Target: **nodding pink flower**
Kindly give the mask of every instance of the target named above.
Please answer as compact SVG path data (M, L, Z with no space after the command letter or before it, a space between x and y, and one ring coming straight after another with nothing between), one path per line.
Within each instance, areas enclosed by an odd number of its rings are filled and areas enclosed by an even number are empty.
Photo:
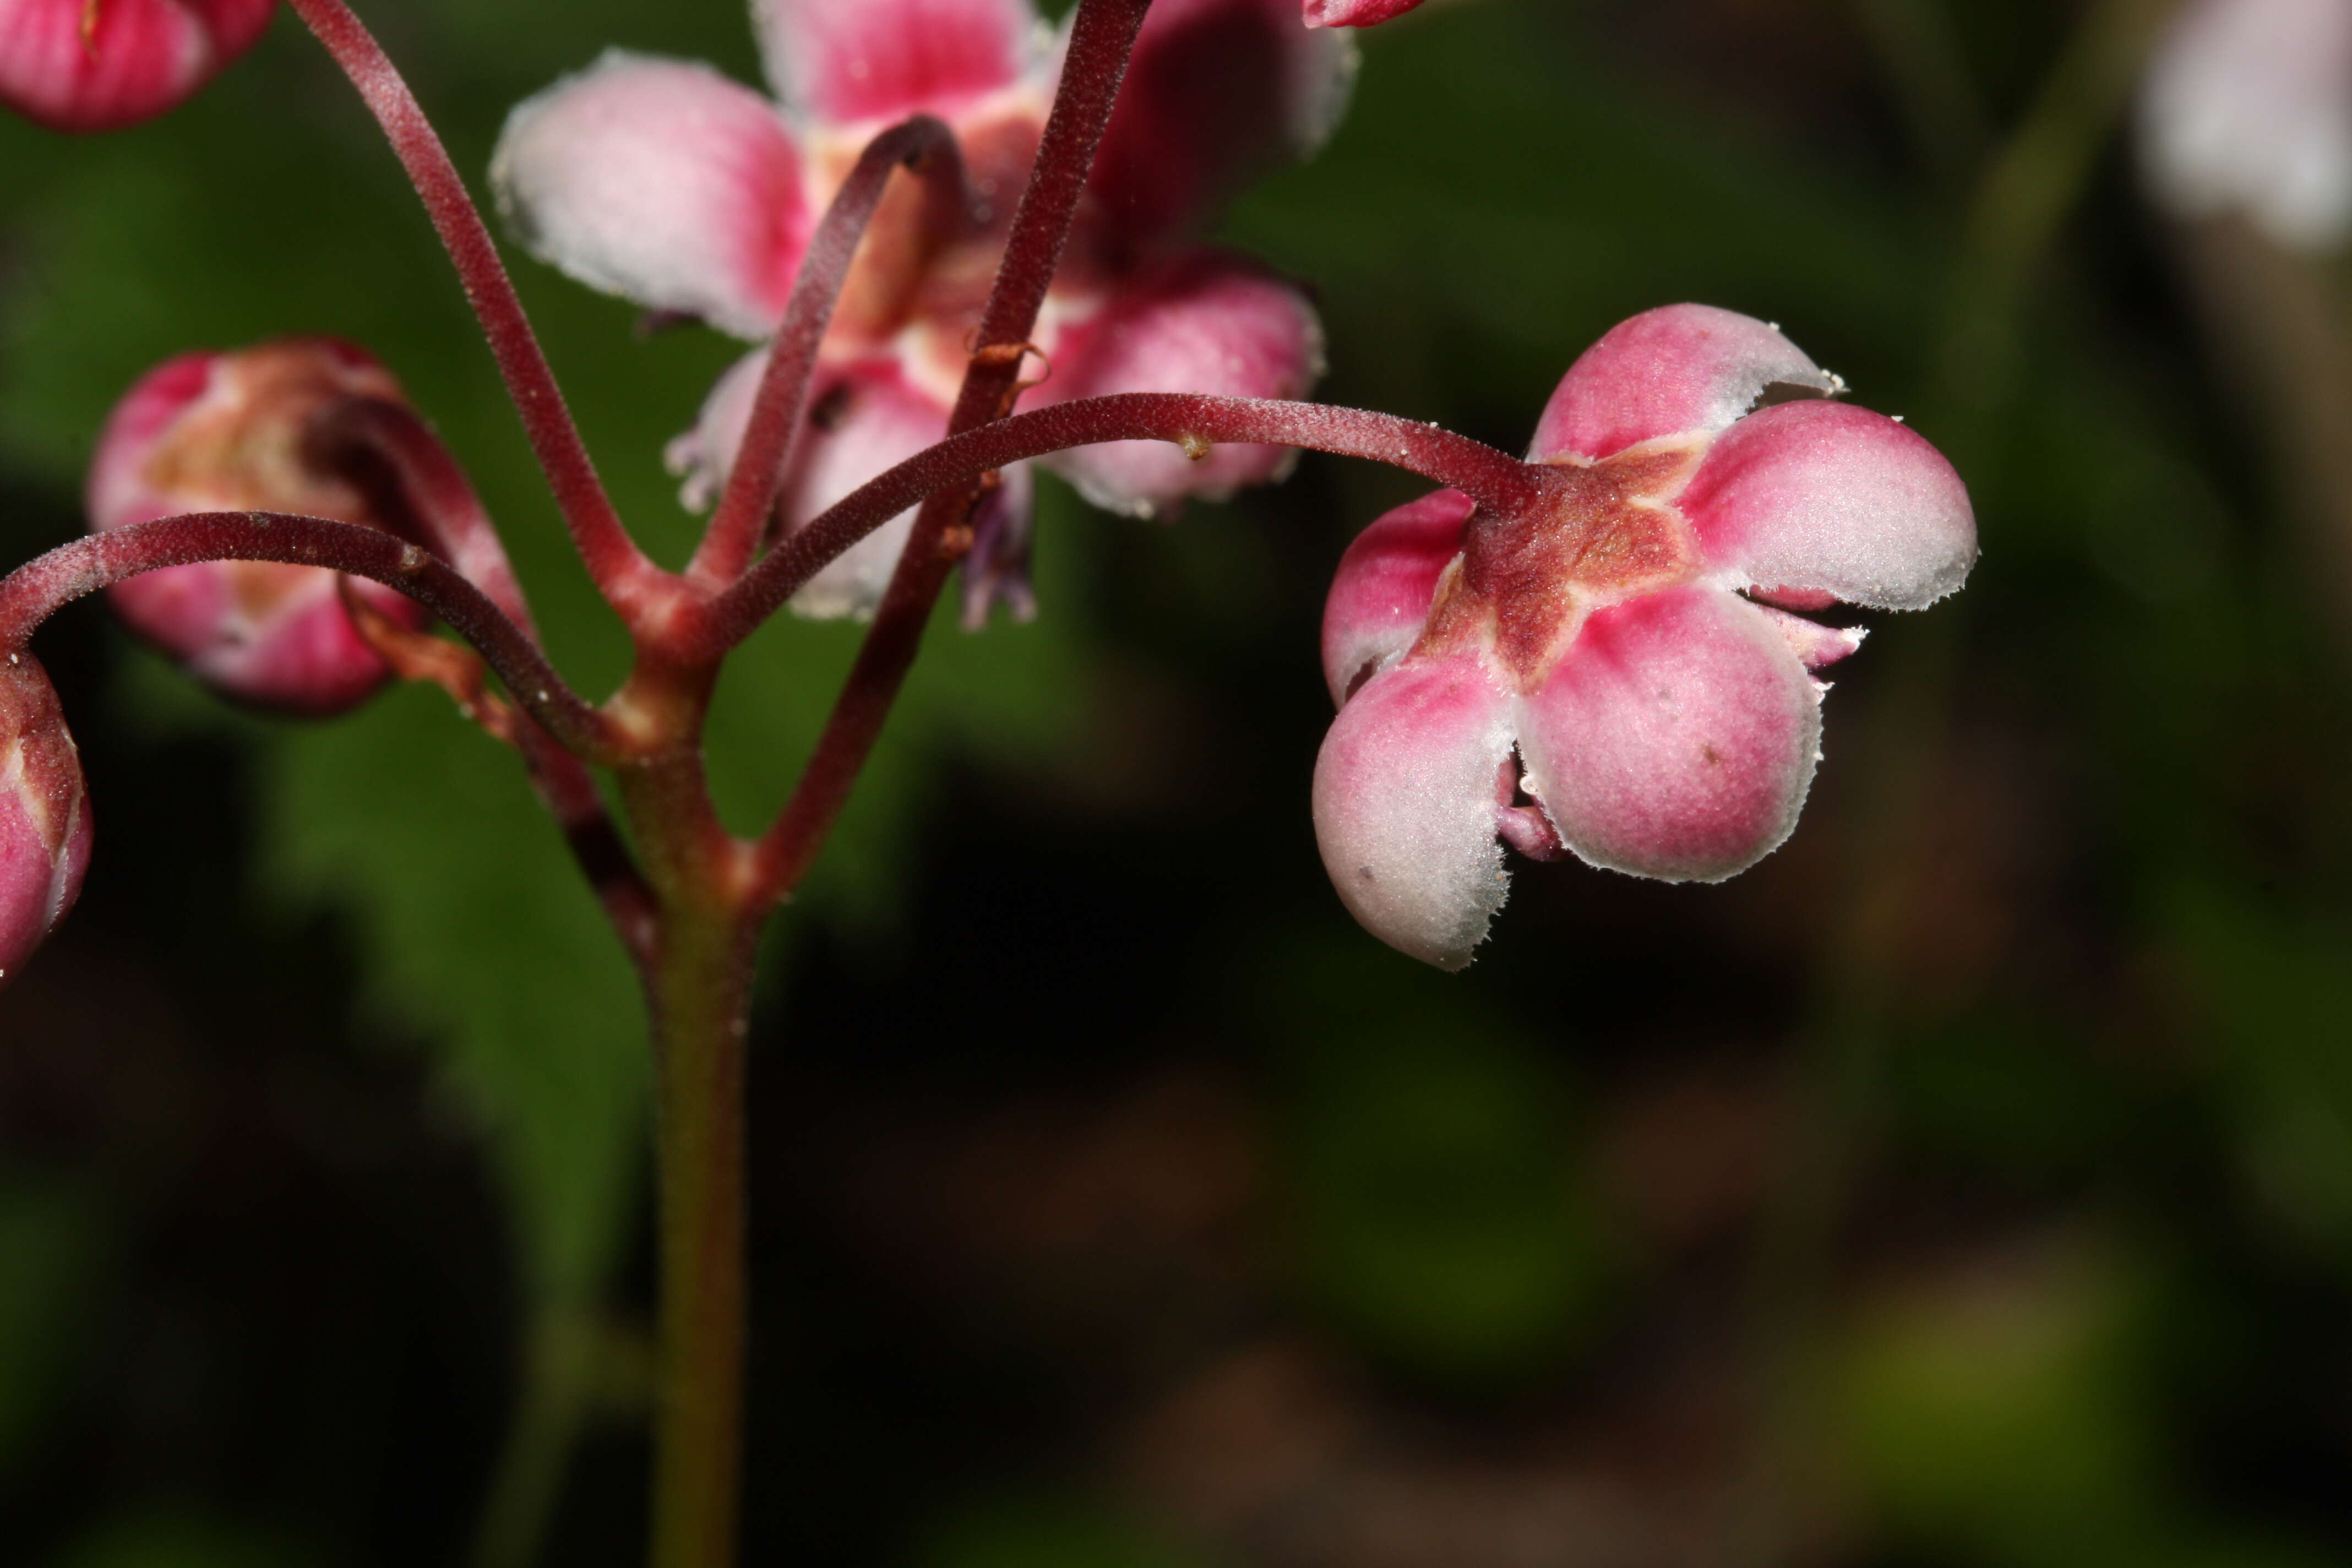
M197 510L274 510L398 530L405 519L381 515L382 501L312 456L306 444L315 420L353 399L405 402L397 382L381 363L351 344L300 337L233 353L184 354L149 373L118 403L105 427L86 484L89 521L94 532ZM391 671L354 626L331 570L265 562L222 561L173 567L126 579L107 591L123 622L224 694L259 706L314 718L346 710L378 689ZM406 628L424 625L424 613L408 599L377 584L355 580L351 586L367 604Z
M1830 400L1843 388L1770 325L1723 310L1684 304L1634 316L1609 332L1571 366L1541 416L1529 457L1539 500L1520 516L1480 511L1459 491L1438 490L1371 523L1344 555L1326 608L1323 662L1339 711L1318 758L1312 805L1324 862L1347 906L1371 932L1407 953L1450 970L1465 966L1507 894L1503 847L1667 880L1721 880L1777 848L1792 829L1817 763L1822 685L1810 672L1853 652L1863 635L1790 614L1838 604L1918 609L1960 586L1977 553L1973 515L1963 483L1936 449L1896 420Z
M2154 56L2143 81L2138 111L2142 159L2151 193L2163 206L2191 219L2240 211L2282 245L2305 250L2339 244L2352 227L2352 0L2195 0L2181 9Z
M0 0L0 102L39 123L60 131L92 132L116 129L154 117L178 106L258 39L274 15L277 0Z
M79 891L91 847L91 824L78 753L47 677L32 655L19 651L0 656L0 985L5 985L68 911Z
M754 14L775 100L697 64L614 52L516 109L491 168L502 209L533 251L588 284L755 341L776 329L804 246L839 183L876 132L915 112L933 114L951 126L983 216L948 232L919 189L894 190L876 215L835 313L787 490L786 521L794 527L888 462L939 439L967 364L970 342L1050 105L1061 50L1026 0L759 0ZM1062 267L1034 333L1036 402L1143 389L1295 398L1320 374L1320 327L1300 290L1255 263L1192 242L1219 203L1247 178L1315 148L1343 110L1355 57L1344 37L1302 26L1295 0L1158 0L1147 16ZM1048 460L1100 504L1146 513L1276 477L1289 458L1280 447L1224 447L1199 466L1141 442ZM670 455L691 506L708 503L731 466L765 357L759 350L724 378ZM870 613L911 523L908 513L807 586L793 608L813 616ZM1025 529L1026 480L1007 473L996 536L1017 542Z
M1363 27L1377 25L1414 9L1423 0L1303 0L1307 26L1318 27Z

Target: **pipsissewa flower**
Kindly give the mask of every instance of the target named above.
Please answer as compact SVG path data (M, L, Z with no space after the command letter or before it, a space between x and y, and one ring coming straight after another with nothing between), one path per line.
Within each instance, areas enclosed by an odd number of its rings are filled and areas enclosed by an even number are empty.
M1862 636L1803 617L1835 604L1918 609L1959 587L1977 552L1966 488L1935 447L1896 420L1832 400L1843 385L1768 324L1727 310L1682 304L1629 319L1572 365L1542 414L1529 458L1543 478L1538 502L1516 517L1480 511L1460 492L1441 490L1378 519L1344 556L1327 605L1323 662L1339 712L1319 754L1312 801L1322 857L1345 903L1370 931L1402 951L1448 969L1466 965L1507 891L1503 847L1667 880L1717 880L1739 872L1780 845L1792 830L1818 760L1822 684L1811 672L1854 651Z

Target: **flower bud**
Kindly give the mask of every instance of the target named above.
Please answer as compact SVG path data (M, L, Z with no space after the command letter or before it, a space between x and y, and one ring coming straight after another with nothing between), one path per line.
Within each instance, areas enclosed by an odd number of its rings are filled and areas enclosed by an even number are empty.
M352 399L404 400L397 383L379 363L352 345L316 338L283 340L236 353L188 354L158 367L134 386L110 415L89 477L87 500L90 526L98 532L188 511L270 510L391 528L386 501L319 459L307 440L315 420ZM173 567L127 579L108 590L114 608L129 626L224 694L259 706L310 717L348 710L373 692L391 672L351 621L331 570L265 562L210 562ZM425 614L406 598L373 582L353 582L355 592L402 626L420 626Z
M79 890L91 847L91 826L78 755L53 689L36 658L20 651L0 659L0 985L4 985L68 912Z
M161 114L182 103L259 38L274 14L276 0L0 0L0 101L44 126L70 132L115 130Z

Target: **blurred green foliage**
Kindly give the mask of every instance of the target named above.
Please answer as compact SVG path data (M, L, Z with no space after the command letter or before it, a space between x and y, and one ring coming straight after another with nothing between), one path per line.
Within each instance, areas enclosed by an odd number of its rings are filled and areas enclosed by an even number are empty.
M1579 1159L1584 1143L1570 1085L1530 1026L1460 996L1444 974L1396 965L1367 970L1347 948L1305 946L1286 956L1278 993L1292 1008L1275 1056L1286 1088L1285 1138L1296 1252L1309 1296L1367 1348L1415 1374L1476 1389L1510 1385L1558 1363L1590 1339L1612 1274L1605 1222Z

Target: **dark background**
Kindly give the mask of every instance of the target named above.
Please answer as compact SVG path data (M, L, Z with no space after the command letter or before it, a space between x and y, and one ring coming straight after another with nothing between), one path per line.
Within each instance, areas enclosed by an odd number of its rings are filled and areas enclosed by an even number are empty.
M1828 1563L1926 1568L2288 1568L2352 1560L2352 584L2328 463L2337 270L2149 210L2120 128L2142 12L2008 0L1463 0L1369 34L1356 107L1323 156L1253 191L1227 231L1318 289L1332 342L1326 397L1433 420L1517 449L1561 369L1622 316L1687 298L1763 315L1956 458L1976 496L1985 555L1966 594L1922 617L1880 616L1827 704L1827 761L1794 839L1730 885L1670 889L1569 865L1522 868L1492 943L1465 976L1425 972L1357 931L1323 879L1305 801L1328 707L1314 654L1322 590L1344 542L1412 483L1311 456L1288 485L1160 527L1104 518L1044 485L1039 622L936 642L845 830L772 944L753 1058L755 1337L746 1561L949 1568L1523 1568ZM81 908L0 1004L0 1562L105 1568L447 1563L518 1563L547 1503L543 1563L626 1563L640 1555L648 1298L639 1011L620 960L509 759L416 689L319 729L247 717L194 691L86 605L41 636L87 758L100 837ZM0 122L0 554L21 559L78 531L78 475L112 399L161 358L298 331L347 334L386 358L479 479L574 679L600 691L622 668L415 200L324 55L289 19L184 111L126 134L76 142ZM468 171L482 170L506 107L612 43L755 69L733 0L409 0L366 8ZM698 330L638 340L628 310L518 258L518 277L624 510L673 562L692 539L657 458L735 348ZM725 804L747 829L786 789L856 634L781 623L730 670L711 743Z

